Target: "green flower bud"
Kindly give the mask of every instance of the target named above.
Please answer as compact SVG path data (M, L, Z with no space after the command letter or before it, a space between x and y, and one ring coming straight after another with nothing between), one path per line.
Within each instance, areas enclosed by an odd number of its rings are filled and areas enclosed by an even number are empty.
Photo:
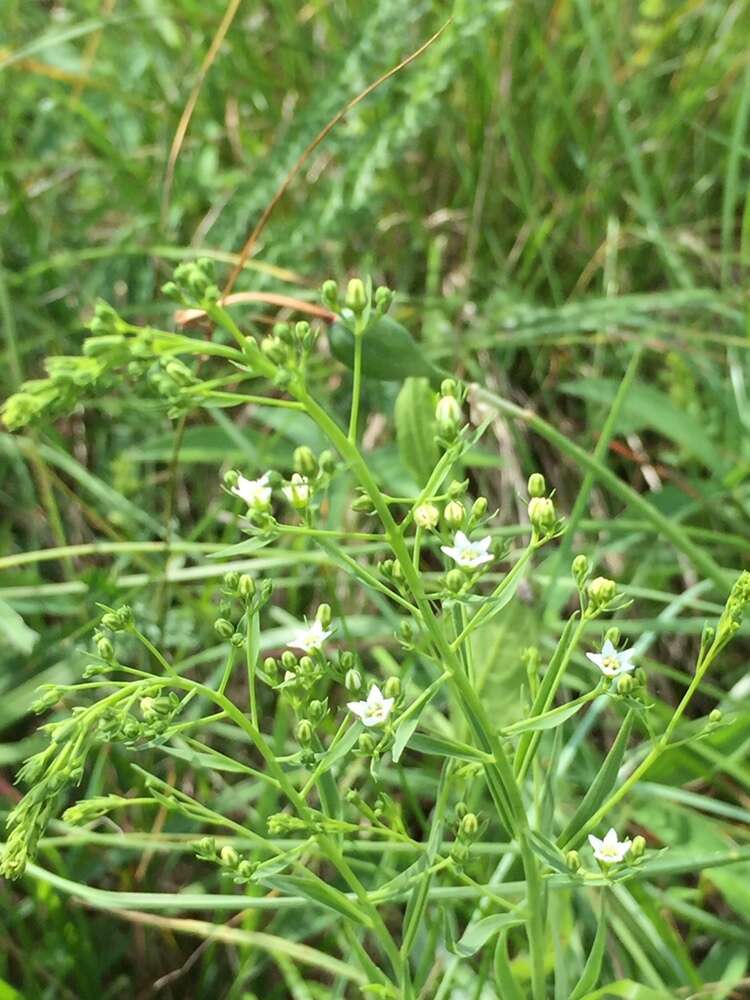
M605 635L605 642L608 641L612 643L615 647L619 646L621 638L621 633L619 627L613 626L606 630Z
M247 601L256 595L256 584L252 577L247 574L242 574L238 581L238 592L240 597Z
M647 681L647 676L645 670L641 667L637 667L632 675L637 685L642 687L646 685Z
M470 518L472 522L476 522L482 519L486 513L488 506L488 500L484 497L478 497L473 504L470 513Z
M233 624L225 618L219 618L214 623L214 629L219 636L224 639L229 639L234 635L235 629Z
M631 860L639 860L643 855L646 848L646 842L644 836L638 835L633 838L629 854Z
M400 677L394 676L390 676L386 681L384 685L383 692L385 697L396 699L400 697L402 688Z
M313 734L313 728L311 722L306 719L301 719L297 724L295 730L295 736L300 745L304 747L309 745L312 740Z
M267 358L277 364L283 364L287 359L288 350L283 342L279 337L273 336L267 336L261 339L260 345L261 349Z
M375 289L374 298L375 310L378 316L381 316L388 312L392 304L394 297L394 292L385 286L380 286Z
M454 396L442 396L438 401L435 412L438 429L441 435L449 439L454 437L463 420L463 416L460 404Z
M457 500L451 500L445 507L443 513L443 519L445 524L452 529L457 529L463 526L465 515L465 510L463 504Z
M375 509L369 496L364 494L359 496L352 502L351 507L353 511L371 515L375 513Z
M460 801L456 803L455 809L454 811L457 819L460 820L466 815L468 811L468 807L464 801L460 800Z
M258 865L247 860L242 860L237 867L237 874L244 879L249 881L254 875L257 869Z
M330 605L326 603L319 604L316 614L316 618L321 624L326 629L330 624L332 619L332 614Z
M240 860L237 852L231 845L226 845L221 848L220 857L222 864L228 867L235 867Z
M204 837L192 846L197 856L207 859L213 860L216 856L216 846L214 838L210 837Z
M239 648L243 645L245 641L245 637L243 633L239 632L235 632L230 638L230 642L233 647Z
M339 308L339 296L337 283L331 279L324 281L321 287L321 301L324 306L332 311L337 312Z
M360 672L353 668L347 671L344 682L346 688L350 693L355 694L361 690L363 685L363 680Z
M635 685L635 679L629 674L623 674L617 678L617 692L621 695L628 695L633 692Z
M312 700L308 706L308 713L312 722L317 723L321 722L325 717L327 713L327 700Z
M299 669L301 673L309 675L315 672L315 665L313 660L310 656L306 655L299 660Z
M541 498L545 496L546 492L546 484L544 476L539 473L533 473L528 480L528 493L531 498Z
M579 853L575 850L571 850L566 853L565 858L566 865L571 872L576 873L582 869Z
M407 619L403 619L399 625L399 633L402 639L406 642L411 642L414 636L414 631L412 623Z
M273 336L289 347L291 347L293 343L293 337L291 325L283 322L275 323L272 329Z
M361 314L367 306L368 302L367 293L364 284L360 278L353 278L348 283L345 300L345 304L351 311L357 315Z
M342 670L347 670L355 666L356 666L356 656L349 650L340 651L339 658L339 662Z
M224 589L227 593L232 594L236 593L241 575L236 571L230 571L224 575L222 583Z
M433 503L423 503L416 507L414 513L414 520L416 525L420 528L428 530L432 530L437 526L439 519L439 510Z
M603 609L613 600L616 595L617 589L616 584L613 580L602 577L597 577L588 584L588 594L591 604L595 610Z
M277 677L279 668L277 660L274 657L270 656L264 659L263 664L263 669L270 679L274 679Z
M712 724L717 724L722 721L723 715L722 711L715 707L709 714L709 719Z
M362 733L358 740L358 748L361 754L370 756L376 748L376 742L372 735L368 733Z
M477 835L479 827L477 816L472 812L467 812L460 821L460 834L467 839L473 839Z
M334 454L331 450L324 450L319 456L318 460L320 471L326 475L332 475L336 468L336 458Z
M110 662L114 656L114 648L112 642L104 635L99 634L95 639L97 650L102 659Z
M441 396L456 396L457 388L456 380L449 378L442 380L440 387L440 392Z
M578 586L582 588L589 571L589 562L587 558L584 554L579 554L573 559L571 567L572 574Z
M450 484L447 491L450 499L457 499L462 497L467 491L469 484L469 480L467 479L461 481L453 480Z
M445 581L446 588L450 593L457 594L461 591L466 581L464 573L458 569L452 569L446 574Z
M317 474L318 468L318 463L311 449L306 446L300 446L294 450L293 461L294 468L296 472L305 476L313 477Z
M557 520L557 517L553 501L549 498L545 497L532 497L528 505L528 513L531 524L535 534L539 536L544 536L548 534L553 530Z
M101 623L103 626L113 632L117 632L123 630L123 624L120 615L116 612L107 612L102 616Z
M310 324L306 321L298 321L294 327L294 338L301 346L308 340L310 333Z
M235 469L230 469L223 475L223 482L227 489L232 490L237 484L241 474Z
M281 659L281 663L286 670L293 670L297 668L298 662L296 655L290 650L285 650L282 654Z

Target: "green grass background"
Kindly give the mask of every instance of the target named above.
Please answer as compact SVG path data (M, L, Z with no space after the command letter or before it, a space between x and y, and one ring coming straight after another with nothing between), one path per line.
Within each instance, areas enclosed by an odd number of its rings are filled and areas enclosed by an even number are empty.
M166 163L178 122L226 7L215 0L104 0L100 3L5 0L0 11L0 379L4 394L41 373L45 355L78 353L95 297L102 296L133 320L169 323L173 306L158 293L176 261L201 253L226 266L307 144L344 104L416 47L452 14L452 25L423 56L361 103L314 152L273 216L238 286L313 299L321 280L364 271L398 290L397 314L434 360L533 409L567 438L592 453L634 345L646 351L602 462L724 570L747 567L750 452L746 313L749 222L750 3L713 0L533 0L244 2L207 74L165 198ZM220 653L210 626L218 567L198 553L237 540L218 482L224 465L288 468L293 447L310 433L304 424L256 412L233 426L222 412L189 422L175 468L173 425L138 385L112 390L56 424L0 436L0 759L4 802L13 801L12 772L36 743L28 708L38 682L76 678L98 602L132 602L173 656L218 665ZM245 950L198 942L86 909L48 879L29 878L22 889L1 887L0 997L26 997L252 996L261 975L266 997L328 995L283 961L271 970ZM750 950L750 863L622 895L616 915L618 972L665 996L693 996L701 983L726 982L708 995L723 996L745 976ZM622 631L643 643L661 708L679 696L704 621L715 616L725 594L637 510L599 479L586 487L578 542L635 597ZM631 805L630 819L678 848L701 853L747 842L750 734L744 638L701 697L706 711L718 703L734 712L732 725L701 746L678 752ZM476 484L499 509L498 526L517 525L526 475L544 470L563 514L571 511L587 470L523 424L501 424L480 456ZM45 869L73 882L135 892L199 888L207 874L174 848L143 863L136 852L52 843L44 853ZM538 601L502 618L493 637L503 668L487 654L488 691L501 713L519 682L516 654L535 630L544 650L558 633L564 598L544 585L562 564L551 555L534 578ZM320 560L304 547L282 552L272 568L292 614L306 611ZM372 462L393 488L409 479L394 440L373 430ZM579 783L595 770L605 744L600 732L575 731ZM125 759L102 754L87 792L130 779ZM389 628L354 598L348 603L379 656ZM133 542L163 540L170 530L190 551L172 556L167 584L161 551L133 549ZM365 398L369 415L392 411L394 387L370 384ZM469 967L456 971L456 996L479 996L483 980ZM345 408L347 382L329 379L330 406ZM561 935L578 935L570 907L558 914ZM254 790L220 785L228 804Z

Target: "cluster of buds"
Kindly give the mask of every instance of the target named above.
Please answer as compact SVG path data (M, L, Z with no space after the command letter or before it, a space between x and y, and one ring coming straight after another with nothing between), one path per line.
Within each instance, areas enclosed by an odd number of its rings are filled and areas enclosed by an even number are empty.
M528 514L534 538L539 541L547 540L556 536L561 531L561 523L557 516L552 496L548 495L544 476L539 473L533 473L528 479L528 491L529 495Z
M133 627L134 621L132 610L129 606L125 605L117 609L107 608L101 619L101 626L110 632L115 633L128 630Z
M392 290L385 286L378 286L373 290L371 281L365 283L359 278L352 278L348 283L343 298L336 282L331 279L325 281L321 288L321 302L328 309L346 319L364 320L363 329L371 319L381 317L389 311L394 297Z
M0 875L10 879L18 879L23 873L28 861L34 858L40 838L44 833L60 794L79 785L83 779L85 762L92 741L88 733L75 717L64 721L51 723L42 727L51 739L47 746L26 760L17 775L18 780L29 784L29 789L8 815L6 823L8 831L0 863Z
M196 398L185 391L198 383L193 371L182 361L175 357L161 356L146 371L146 382L156 394L168 404L167 415L170 419L177 419L196 405Z
M450 856L456 869L461 871L469 857L471 847L478 838L487 824L480 816L470 811L464 802L458 802L455 809L456 824L455 829L455 839L451 848Z
M245 641L243 626L248 617L259 612L270 600L273 590L273 582L265 579L258 585L249 574L241 574L236 571L230 571L223 577L221 590L222 596L218 611L218 615L214 622L214 629L219 637L230 641L235 647L240 647ZM240 602L240 614L236 623L232 619L235 600Z
M108 709L99 717L97 736L103 742L110 743L119 742L129 746L142 746L162 739L181 709L179 696L173 691L163 694L159 685L145 688L137 706L140 718L131 713L128 706L116 705Z
M115 809L126 807L130 804L130 799L114 794L83 799L66 809L62 817L63 821L72 825L82 825L103 817Z
M223 873L232 877L233 882L239 885L246 884L252 881L258 867L257 863L248 860L240 855L233 846L227 844L218 849L213 837L205 837L192 846L198 859L214 863L220 866Z
M435 416L438 433L438 440L447 446L456 439L464 423L461 402L462 393L453 379L445 379L441 384L439 398L436 405Z
M205 257L181 263L174 270L173 279L161 287L164 295L173 300L189 306L197 305L202 308L217 303L220 297L220 292L215 280L215 269L213 260Z
M287 323L278 323L274 325L272 333L260 340L260 348L266 357L279 367L281 377L277 379L277 384L283 387L283 383L289 379L294 371L301 371L306 358L314 349L319 337L319 330L304 319L293 324Z

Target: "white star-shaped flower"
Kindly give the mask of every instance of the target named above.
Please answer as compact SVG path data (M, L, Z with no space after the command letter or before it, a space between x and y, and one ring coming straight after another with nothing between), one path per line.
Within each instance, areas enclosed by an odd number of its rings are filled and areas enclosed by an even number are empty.
M450 557L460 566L470 568L475 568L485 563L492 561L492 555L488 550L491 543L490 536L476 542L471 542L462 531L458 531L455 536L453 546L441 546L441 551Z
M235 485L231 488L231 492L238 496L252 509L267 509L270 504L272 493L272 489L268 482L269 474L267 472L257 480L250 480L240 475Z
M395 699L391 698L385 698L377 685L372 685L366 701L359 701L348 703L347 708L360 719L365 726L370 727L383 725L387 720L393 708Z
M610 640L606 640L600 653L586 653L587 658L596 665L604 676L611 678L624 674L629 673L635 669L635 665L632 661L636 651L632 648L618 651Z
M306 654L321 649L324 642L332 633L333 629L325 629L317 618L316 619L302 627L296 630L288 644L290 647L302 649Z
M595 858L606 864L615 864L623 861L631 848L631 839L619 841L615 829L611 827L602 840L590 834L588 839L593 849Z

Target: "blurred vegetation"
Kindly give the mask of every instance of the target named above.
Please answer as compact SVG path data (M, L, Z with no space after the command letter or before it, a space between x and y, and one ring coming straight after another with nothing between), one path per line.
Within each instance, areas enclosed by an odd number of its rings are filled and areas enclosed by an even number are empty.
M750 451L746 314L750 218L747 196L750 94L750 5L745 1L500 0L241 3L199 90L170 184L169 149L226 7L215 0L4 1L0 18L0 311L3 395L42 373L45 356L78 353L97 296L112 302L126 317L172 325L173 305L158 292L176 262L201 253L227 271L261 212L315 135L351 98L410 53L452 14L452 24L420 58L357 105L314 152L278 207L236 286L314 300L321 280L361 270L398 290L396 314L420 340L429 359L533 409L583 449L592 452L634 344L646 350L604 462L726 569L747 568ZM295 443L319 445L306 426L271 412L190 419L182 437L139 385L107 394L55 424L0 438L0 631L0 764L5 769L0 792L13 801L12 772L35 744L28 712L36 684L79 676L78 655L103 602L129 600L176 659L219 664L211 622L219 566L199 554L237 539L218 484L225 464L288 468ZM330 996L282 961L266 976L267 956L143 927L142 897L131 898L131 923L72 903L62 879L136 893L194 885L204 874L178 848L156 855L50 843L43 858L49 876L2 889L0 977L29 997L250 996ZM618 496L596 481L585 486L581 544L629 587L637 611L622 629L645 639L660 699L677 698L705 617L715 615L725 596ZM683 885L620 900L618 960L625 973L667 997L706 980L742 981L750 952L750 869L746 863ZM746 712L700 749L676 753L638 803L633 819L646 830L669 825L673 844L705 851L747 837L750 718ZM587 471L523 426L498 423L477 484L500 507L499 526L516 525L526 474L542 468L568 513ZM543 616L531 607L496 627L504 658L489 695L502 707L504 684L518 684L517 653L536 629L543 647L557 634L561 600L551 593ZM394 490L408 478L394 441L383 437L376 418L393 407L396 387L372 382L366 389L373 466ZM270 566L293 614L305 612L320 562L310 549ZM740 709L748 691L744 658L735 652L704 698ZM96 794L108 769L128 788L128 761L102 753L86 793ZM344 409L348 381L332 368L329 405ZM575 780L593 772L602 744L590 737ZM457 996L480 996L481 984L456 971ZM268 306L253 305L244 318L259 326L277 318ZM169 556L132 542L182 541ZM253 797L253 790L218 783L215 794ZM108 909L113 900L88 896L82 901ZM372 615L349 596L346 610ZM251 930L260 918L244 915L239 926ZM558 571L553 555L539 577ZM224 923L226 913L197 914Z

